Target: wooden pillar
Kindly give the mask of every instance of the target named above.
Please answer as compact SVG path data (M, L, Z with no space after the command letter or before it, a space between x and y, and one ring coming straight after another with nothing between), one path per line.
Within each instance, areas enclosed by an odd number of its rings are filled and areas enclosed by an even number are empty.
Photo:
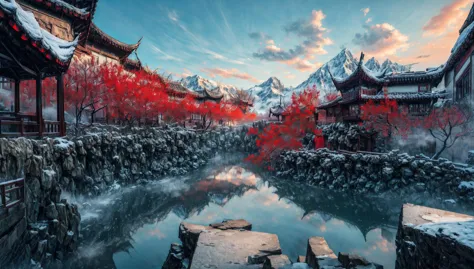
M39 76L36 79L36 112L38 127L39 136L41 137L43 133L43 127L42 102L42 80L41 75L37 75Z
M15 103L15 112L17 115L20 111L20 80L15 80L15 87L14 85L15 91L14 99Z
M56 78L57 82L57 121L59 121L59 130L60 136L64 136L66 131L65 120L64 114L65 110L64 99L64 81L63 74L61 74Z

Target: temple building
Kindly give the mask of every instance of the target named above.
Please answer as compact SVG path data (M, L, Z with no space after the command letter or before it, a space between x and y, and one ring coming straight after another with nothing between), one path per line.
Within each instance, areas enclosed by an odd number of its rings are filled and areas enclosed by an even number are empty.
M369 100L381 100L386 98L396 100L399 106L406 107L410 115L415 116L422 116L427 114L439 98L443 98L447 95L444 90L439 91L438 86L443 79L443 75L442 68L432 69L426 71L397 73L387 73L385 70L379 73L375 73L365 67L363 63L364 58L364 54L362 53L356 70L346 78L342 79L334 77L330 73L333 83L340 94L339 98L318 107L318 121L322 124L336 122L355 122L360 121L360 106Z
M127 44L112 37L104 32L93 23L91 23L88 36L86 41L80 44L76 53L77 57L90 56L96 58L99 63L103 63L103 62L119 64L123 66L126 70L135 71L143 68L136 52L140 45L141 39L136 42L138 43L131 44ZM130 55L135 52L136 59L131 59Z
M3 82L10 80L14 93L12 109L0 112L0 136L33 136L40 137L44 135L64 135L66 130L64 115L64 90L63 75L67 70L78 45L86 40L92 17L98 0L69 1L51 0L38 1L34 0L1 0L0 5L0 76ZM43 97L42 80L49 77L55 77L57 83L56 102L57 116L55 121L43 119ZM21 94L20 83L27 80L35 82L35 97L27 96L35 99L35 114L29 114L21 110Z

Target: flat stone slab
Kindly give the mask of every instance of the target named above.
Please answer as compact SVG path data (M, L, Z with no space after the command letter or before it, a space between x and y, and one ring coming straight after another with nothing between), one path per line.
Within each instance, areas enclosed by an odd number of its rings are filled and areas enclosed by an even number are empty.
M226 269L262 268L262 264L268 256L281 254L281 247L277 235L265 233L237 230L223 230L214 229L203 231L200 235L192 260L190 269L207 269L211 268Z
M241 229L250 231L252 228L252 224L247 221L243 219L239 219L237 220L226 220L220 223L218 223L210 224L209 226L216 229L225 230L237 230Z
M193 254L197 244L199 236L201 232L207 230L212 229L211 227L207 226L193 224L185 222L182 222L179 227L179 239L182 241L184 254L185 257L192 257Z
M457 222L470 221L474 220L473 216L432 208L410 204L404 204L401 212L402 216L401 223L404 226L417 226L422 224L431 223L440 223Z

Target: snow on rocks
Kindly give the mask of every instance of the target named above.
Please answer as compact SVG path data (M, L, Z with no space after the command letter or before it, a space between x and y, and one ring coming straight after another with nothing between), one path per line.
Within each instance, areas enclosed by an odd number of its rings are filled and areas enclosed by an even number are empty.
M397 248L397 255L396 268L450 268L454 261L456 268L471 268L474 261L474 217L467 215L410 204L405 204L402 209L396 242Z

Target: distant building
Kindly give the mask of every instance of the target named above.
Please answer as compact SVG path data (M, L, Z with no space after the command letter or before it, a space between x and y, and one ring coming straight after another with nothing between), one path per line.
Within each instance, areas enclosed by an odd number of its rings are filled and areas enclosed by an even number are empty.
M318 106L319 122L323 124L337 122L356 122L360 121L361 106L368 100L381 100L385 98L396 100L399 105L407 108L410 115L417 116L426 115L432 106L440 98L444 98L446 95L445 91L435 91L443 78L442 68L426 71L398 73L389 73L385 71L378 73L373 72L364 66L363 62L364 58L364 54L362 53L356 70L346 78L342 79L331 76L333 82L336 88L340 93L340 97L330 102Z

